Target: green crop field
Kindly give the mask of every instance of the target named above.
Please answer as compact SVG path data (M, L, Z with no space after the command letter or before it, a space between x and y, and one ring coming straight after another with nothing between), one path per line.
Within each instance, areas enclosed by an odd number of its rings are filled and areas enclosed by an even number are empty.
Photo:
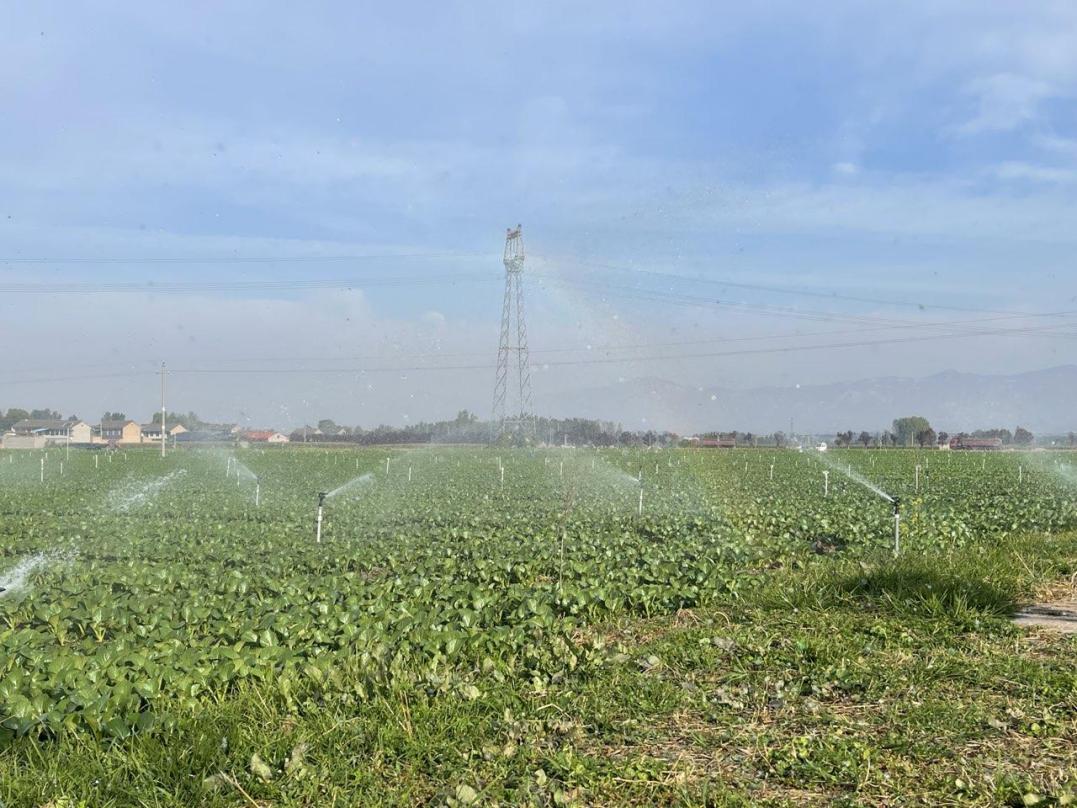
M848 449L819 455L776 450L342 449L292 447L267 449L92 452L0 452L0 673L0 802L3 806L474 804L1064 804L1073 798L1077 764L1077 648L1073 639L1014 628L1007 618L1018 603L1071 584L1077 565L1077 455L1059 452L982 454ZM901 500L901 555L894 559L891 503L853 479L858 475ZM314 541L318 492L327 492L321 541Z

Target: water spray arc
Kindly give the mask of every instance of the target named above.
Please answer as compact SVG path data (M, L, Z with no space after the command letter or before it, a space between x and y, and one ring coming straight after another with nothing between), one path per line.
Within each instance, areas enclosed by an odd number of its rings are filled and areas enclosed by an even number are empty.
M898 497L892 496L863 476L854 471L849 465L843 468L833 461L817 451L814 455L826 465L843 474L892 504L894 520L894 556L898 555L900 551L900 501ZM824 469L824 495L829 492L829 472Z
M532 402L529 355L523 297L522 276L525 257L522 238L522 225L517 225L515 229L507 229L503 258L506 274L497 365L493 398L493 420L498 424L500 433L511 430L533 435L535 427L534 420L531 414ZM518 412L509 413L510 355L516 353L516 381ZM515 329L515 342L512 336Z

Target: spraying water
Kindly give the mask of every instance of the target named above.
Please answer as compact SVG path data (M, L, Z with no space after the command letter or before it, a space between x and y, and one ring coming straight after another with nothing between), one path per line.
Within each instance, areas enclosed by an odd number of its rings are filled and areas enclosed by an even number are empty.
M237 459L233 459L234 467L237 479L243 479L255 482L257 481L257 477L247 466Z
M28 577L37 569L49 563L50 559L48 554L44 552L39 552L22 560L9 570L0 574L0 598L13 594L24 588Z
M326 494L326 499L332 498L344 492L371 482L374 477L368 472L352 479L340 486L332 490Z
M894 498L862 475L854 471L848 466L841 466L822 452L815 452L814 455L819 461L865 487L888 502L894 503Z
M178 469L162 477L153 479L134 487L128 486L111 492L108 497L109 507L115 511L124 512L141 505L148 501L170 482L174 479L186 474L186 469Z

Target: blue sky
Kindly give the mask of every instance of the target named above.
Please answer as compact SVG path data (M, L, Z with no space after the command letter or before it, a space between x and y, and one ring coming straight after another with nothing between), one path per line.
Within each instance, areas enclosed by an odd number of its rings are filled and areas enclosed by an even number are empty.
M516 3L449 4L201 4L9 5L0 10L0 246L0 259L50 258L47 263L0 262L4 284L423 277L460 278L458 283L247 293L32 295L9 291L0 297L5 343L24 346L7 366L1 406L42 404L81 411L121 408L148 415L156 389L142 377L53 382L101 366L141 373L164 359L176 368L305 367L306 357L365 357L337 364L378 368L445 363L429 354L468 354L467 363L492 363L496 347L502 228L524 222L537 394L552 408L559 392L636 377L660 377L678 384L778 385L957 369L1012 373L1071 361L1074 339L1053 332L777 354L545 367L541 350L579 348L578 357L674 354L685 349L623 350L608 347L731 339L737 344L812 344L807 332L902 322L894 337L921 323L991 316L931 306L1036 314L1077 309L1077 228L1077 8L1070 3L748 4ZM492 370L323 375L177 376L177 406L215 416L289 425L327 413L349 423L400 422L489 407ZM655 292L725 302L725 308L658 299ZM1004 321L1008 328L1073 323L1035 318ZM349 262L283 260L343 255L377 256ZM719 279L770 287L771 291L721 287ZM619 286L643 289L648 301L616 293ZM126 258L127 263L76 263L73 258ZM226 257L266 259L252 264L215 261Z

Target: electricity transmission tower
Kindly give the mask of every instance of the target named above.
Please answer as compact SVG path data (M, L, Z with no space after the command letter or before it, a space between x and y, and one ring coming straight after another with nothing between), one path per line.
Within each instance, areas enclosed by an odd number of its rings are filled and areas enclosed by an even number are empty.
M531 412L532 398L522 282L522 275L525 256L522 239L522 226L518 225L515 229L507 229L503 260L506 274L496 377L493 400L493 417L502 433L509 429L529 434L533 432L534 422ZM511 354L516 354L516 380L514 400L510 406L509 398ZM515 319L515 342L513 338L513 319Z

